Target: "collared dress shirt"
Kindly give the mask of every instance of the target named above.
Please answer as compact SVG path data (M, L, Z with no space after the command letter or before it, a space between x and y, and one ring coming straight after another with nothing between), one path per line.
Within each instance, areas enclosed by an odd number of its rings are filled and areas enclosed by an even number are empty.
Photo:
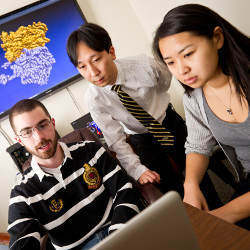
M134 153L126 141L126 134L142 134L148 132L146 128L135 118L129 113L119 100L119 98L115 92L111 90L112 84L101 88L90 83L86 96L88 99L89 110L93 119L101 130L107 144L112 151L116 152L116 156L122 165L131 176L137 180L147 169L147 167L141 164L139 157ZM114 61L118 70L118 76L115 84L120 84L123 90L128 94L142 107L157 120L161 123L164 119L166 110L170 101L170 96L167 92L170 86L171 78L169 71L158 64L151 58L141 54L140 56L116 60Z

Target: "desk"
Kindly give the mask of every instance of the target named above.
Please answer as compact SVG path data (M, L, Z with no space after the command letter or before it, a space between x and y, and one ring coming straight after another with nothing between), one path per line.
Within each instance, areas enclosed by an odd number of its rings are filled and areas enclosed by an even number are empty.
M188 204L184 203L186 210L190 220L198 239L199 244L202 250L250 250L250 232L237 226L233 224L228 223L216 217L198 209ZM144 197L150 204L161 197L162 193L156 188L151 184L143 185L143 189L139 187Z
M189 205L184 203L185 207L198 239L199 244L202 250L250 250L250 232L237 226L233 224L228 223L216 217Z

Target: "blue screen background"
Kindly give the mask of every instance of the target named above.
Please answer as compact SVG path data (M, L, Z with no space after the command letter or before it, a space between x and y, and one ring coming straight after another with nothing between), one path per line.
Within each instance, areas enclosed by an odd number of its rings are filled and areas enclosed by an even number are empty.
M16 31L21 25L25 26L32 25L33 22L37 22L39 21L46 24L48 29L45 36L51 40L45 45L56 61L52 66L49 78L48 83L44 85L32 84L34 83L22 85L20 76L10 81L5 85L0 83L0 114L11 108L19 100L26 98L30 98L40 94L77 75L78 75L78 72L68 58L66 50L66 45L67 39L71 32L76 29L85 22L80 11L75 4L73 0L62 0L58 1L52 1L53 3L47 6L25 14L21 13L19 17L5 23L0 24L0 32L5 31L9 33L11 31ZM0 46L0 66L4 64L8 60L4 57L5 52ZM0 75L3 74L11 75L14 73L10 68L6 69L0 67Z

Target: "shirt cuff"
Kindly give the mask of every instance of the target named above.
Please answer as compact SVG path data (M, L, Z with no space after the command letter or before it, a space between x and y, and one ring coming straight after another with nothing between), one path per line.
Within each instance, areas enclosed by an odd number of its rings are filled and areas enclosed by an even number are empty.
M146 166L142 165L137 165L137 166L133 168L133 169L129 175L130 175L137 181L145 171L149 170Z

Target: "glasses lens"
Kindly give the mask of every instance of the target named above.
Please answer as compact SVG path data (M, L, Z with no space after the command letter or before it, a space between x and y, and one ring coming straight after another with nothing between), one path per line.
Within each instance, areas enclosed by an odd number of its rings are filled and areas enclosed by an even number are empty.
M24 129L26 130L22 130L20 133L20 136L24 137L22 138L27 138L31 136L32 134L32 129Z
M30 128L23 130L20 132L20 136L24 138L28 138L31 137L35 129L37 129L39 131L43 131L49 128L50 122L52 121L48 120L44 120L46 121L43 121L36 126L32 128Z

